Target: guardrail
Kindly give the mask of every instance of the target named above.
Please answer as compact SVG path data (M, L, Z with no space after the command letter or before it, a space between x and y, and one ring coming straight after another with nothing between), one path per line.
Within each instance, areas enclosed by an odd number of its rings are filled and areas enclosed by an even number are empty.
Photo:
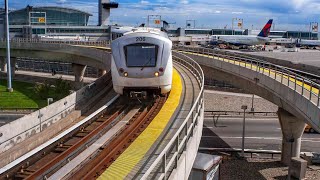
M263 74L269 76L269 77L278 81L282 84L292 89L306 98L315 105L319 108L320 102L320 85L312 80L289 70L288 68L267 62L252 58L243 57L243 56L237 57L239 55L231 52L223 51L219 51L211 49L192 47L188 47L183 46L174 48L177 50L187 51L211 56L215 57L218 60L226 62L231 63L238 66L247 68L253 71L255 71Z
M38 43L55 44L60 44L77 45L81 45L94 46L98 46L105 47L108 45L110 45L110 41L79 41L81 40L75 41L77 40L72 41L68 40L54 39L50 40L38 38L33 38L29 39L25 38L13 38L9 40L11 41L9 42L18 43ZM0 38L0 42L6 42L6 39L4 38Z
M205 116L220 115L241 115L245 112L243 111L212 111L206 110L205 112L204 110ZM252 111L248 111L244 113L249 114L256 115L267 116L277 116L277 112L258 112Z
M178 161L181 155L187 146L188 141L193 135L194 129L201 117L201 112L203 111L204 105L203 95L204 89L204 75L202 70L199 64L193 60L189 58L185 60L183 59L176 58L175 61L185 67L189 69L197 77L199 88L200 86L200 91L195 102L187 116L180 127L176 132L170 141L163 150L153 162L141 179L154 179L158 176L158 179L166 179L170 176L169 171L173 168L177 167Z

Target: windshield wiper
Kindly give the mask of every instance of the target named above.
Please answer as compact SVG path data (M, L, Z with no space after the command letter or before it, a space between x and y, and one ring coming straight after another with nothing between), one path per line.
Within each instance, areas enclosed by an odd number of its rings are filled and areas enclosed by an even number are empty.
M150 63L152 59L151 57L146 63L142 65L141 72L146 66L146 65Z

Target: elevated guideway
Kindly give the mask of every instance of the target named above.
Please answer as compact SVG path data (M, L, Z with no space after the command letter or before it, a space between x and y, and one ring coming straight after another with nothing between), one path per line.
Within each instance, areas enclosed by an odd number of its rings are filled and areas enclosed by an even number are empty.
M172 102L168 102L167 108L162 112L163 116L161 116L149 127L145 131L154 135L141 137L149 143L149 148L139 143L142 141L134 141L132 145L138 143L134 147L140 146L145 152L141 153L141 149L131 148L135 152L140 152L140 158L136 160L136 156L120 155L119 160L123 157L132 158L131 165L125 169L121 163L117 165L117 159L113 164L115 172L109 174L117 175L118 170L124 171L120 177L150 179L148 178L173 179L187 179L192 167L199 146L202 130L204 103L203 99L204 77L201 67L191 59L184 60L174 56L174 66L180 79L181 87L181 91L179 95L172 92ZM49 147L54 147L58 142L62 143L59 139L69 134L63 133L58 136L57 139L52 139L38 148L24 156L17 158L6 166L1 168L1 175L4 175L10 168L18 166L25 163L24 160L30 160L32 153L39 154L45 154ZM81 122L85 123L91 121L91 118L101 117L101 113L106 111L107 105L90 115ZM108 48L94 45L86 44L81 47L93 52L102 50L108 53ZM66 130L70 133L78 129L82 129L82 125L76 124L74 130L70 129ZM90 91L95 82L83 88ZM41 121L47 121L46 116L40 120L40 124L36 124L36 127L41 126ZM8 135L6 131L0 141L9 141L4 139ZM30 170L22 171L21 176L24 172L30 174ZM54 127L50 125L45 128L47 129ZM70 147L62 145L63 149ZM82 89L79 93L83 95L83 89ZM67 46L80 46L72 44ZM157 137L152 133L156 131ZM13 139L16 137L8 136L9 138ZM20 139L16 144L22 143ZM27 139L32 140L32 135ZM76 50L71 53L77 54ZM44 59L45 56L38 56ZM125 152L130 149L130 145ZM45 178L50 178L46 174ZM176 108L173 104L177 104ZM172 116L168 116L171 112Z
M300 153L301 136L303 132L306 123L312 126L315 130L320 131L320 124L319 93L320 86L314 81L291 71L283 67L263 61L239 57L231 53L212 50L211 49L184 47L177 47L174 54L179 57L185 59L190 58L195 60L200 64L204 71L206 76L212 77L218 80L222 80L241 88L251 93L262 97L279 106L278 114L283 134L282 161L287 164L290 160L290 155L298 157Z
M183 101L179 101L179 106L174 114L176 118L168 120L169 123L150 149L143 153L141 157L128 167L126 171L121 177L148 179L152 178L161 179L172 179L187 178L192 166L193 159L195 156L201 136L203 115L203 89L204 75L213 77L219 80L223 80L268 100L279 106L278 114L283 134L282 158L284 163L288 163L292 151L292 156L299 156L300 152L301 135L305 126L305 122L309 124L316 130L320 131L319 92L319 85L310 79L295 73L284 67L258 60L241 57L231 53L216 51L210 49L183 47L179 47L173 51L175 62L175 67L179 72L184 82ZM73 54L79 53L85 49L87 51L108 54L110 49L104 44L80 44L71 43L60 47L67 46L73 50ZM94 60L86 59L86 61L104 61L104 56L95 56ZM118 163L118 166L113 168L115 171L109 174L116 174L124 164ZM39 44L33 47L41 47L50 43L34 42ZM109 62L110 54L105 56L106 62ZM59 44L53 43L58 49ZM87 62L81 62L84 66ZM15 48L19 49L18 44ZM45 57L43 53L41 57ZM131 156L126 156L130 159Z

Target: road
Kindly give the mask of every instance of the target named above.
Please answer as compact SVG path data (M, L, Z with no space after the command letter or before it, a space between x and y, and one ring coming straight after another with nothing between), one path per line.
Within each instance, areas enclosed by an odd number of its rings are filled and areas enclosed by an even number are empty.
M243 119L241 117L229 118L219 118L215 128L212 118L205 118L204 123L203 135L201 140L200 147L218 148L241 148L242 136L242 123ZM246 149L269 150L281 150L282 135L280 125L277 117L263 118L254 118L246 118L246 130L245 147ZM305 133L302 138L302 145L301 152L320 152L320 134L311 134Z

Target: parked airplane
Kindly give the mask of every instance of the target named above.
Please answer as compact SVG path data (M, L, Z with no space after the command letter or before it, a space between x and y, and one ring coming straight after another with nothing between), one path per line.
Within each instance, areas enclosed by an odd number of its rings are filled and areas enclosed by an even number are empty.
M268 35L269 35L273 20L274 19L270 19L257 36L251 35L212 35L210 44L214 45L221 44L227 44L239 46L240 45L250 45L248 46L263 44L269 41Z
M297 46L300 47L304 47L302 46L307 47L316 47L320 46L320 40L310 40L298 39L296 43Z

